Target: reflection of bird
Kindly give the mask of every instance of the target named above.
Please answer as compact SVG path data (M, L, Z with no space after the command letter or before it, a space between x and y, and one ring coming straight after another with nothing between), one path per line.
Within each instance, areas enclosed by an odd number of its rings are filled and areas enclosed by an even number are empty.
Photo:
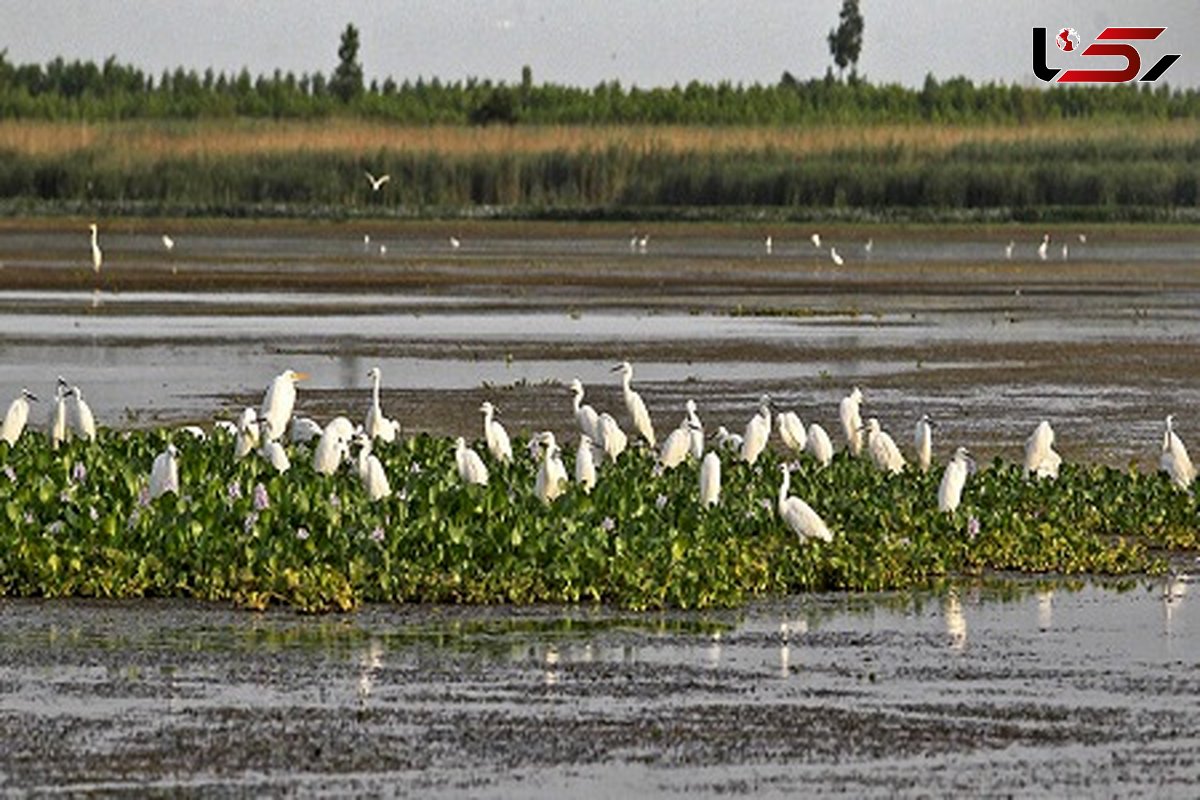
M848 448L853 455L857 456L861 453L862 445L862 422L860 412L860 407L863 400L863 393L859 387L854 387L851 393L841 401L839 408L839 415Z
M919 468L923 472L927 472L931 464L932 456L932 424L928 414L923 414L916 425L914 433L914 444Z
M947 632L951 638L951 647L959 651L965 646L967 639L967 626L962 607L956 592L951 591L947 598L945 609L945 621Z
M1061 255L1063 261L1068 260L1069 256L1069 245L1064 242L1061 248Z
M835 247L830 247L830 255L831 259L835 265L840 266L844 264L844 260L842 256L838 253Z
M640 395L630 387L633 374L633 367L627 360L613 367L613 371L620 371L622 375L622 385L623 395L627 410L637 431L652 448L656 447L656 439L649 413L645 404Z
M390 181L391 178L389 174L385 174L377 178L368 171L365 174L369 181L373 192L377 192L386 184Z
M91 248L92 260L94 272L99 272L101 268L103 259L103 255L98 243L98 228L96 223L91 223L89 226L91 238Z
M830 437L823 427L816 423L811 423L808 429L806 448L811 455L823 466L828 466L832 460L834 451Z
M879 422L876 418L872 417L867 420L867 438L866 445L871 458L879 469L892 474L899 474L905 466L905 461L891 436L881 429Z
M291 418L296 398L296 382L309 378L307 374L288 369L275 377L265 393L260 415L268 422L264 432L267 439L273 441L282 437Z
M721 467L719 457L715 451L710 451L704 456L701 466L699 477L700 489L700 502L702 507L711 507L717 505L719 501L721 481Z
M961 496L970 467L970 455L966 448L959 447L945 469L937 494L939 512L952 512L956 510L961 500Z
M1040 478L1047 477L1056 479L1062 459L1053 449L1055 434L1048 421L1042 420L1026 442L1024 468L1026 473L1031 473Z
M1167 415L1166 420L1166 427L1163 438L1160 462L1160 469L1168 474L1172 482L1181 489L1187 490L1196 477L1196 472L1187 450L1180 437L1175 433L1173 425L1174 415Z
M21 435L27 423L29 414L29 404L31 400L37 403L37 397L27 389L22 388L20 394L9 404L3 423L0 427L0 438L10 445L14 445Z
M484 431L486 444L493 458L502 463L512 461L513 454L509 437L504 427L499 421L494 419L495 407L488 401L481 404L480 410L484 416Z
M808 504L799 498L787 495L790 485L790 475L787 465L780 465L782 479L778 495L778 512L785 523L803 542L816 537L826 542L832 541L832 535L824 521Z
M479 455L472 449L466 446L464 437L457 437L455 443L455 457L459 478L465 483L486 486L489 478L488 470Z
M178 494L179 487L178 478L177 451L173 443L169 443L163 452L157 455L152 465L149 483L149 493L151 500L167 493Z

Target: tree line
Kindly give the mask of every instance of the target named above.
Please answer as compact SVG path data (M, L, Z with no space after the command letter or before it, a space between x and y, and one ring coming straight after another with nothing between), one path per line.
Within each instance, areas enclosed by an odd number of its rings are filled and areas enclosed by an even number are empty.
M268 75L177 69L154 76L110 58L102 63L56 59L46 64L15 64L0 50L0 119L73 120L91 121L225 118L310 119L340 116L413 124L559 124L784 125L810 123L940 122L945 123L1015 123L1084 118L1172 119L1200 117L1200 90L1170 89L1166 85L1032 88L1012 84L976 83L961 77L941 81L929 75L921 88L869 83L852 73L845 81L829 73L822 78L800 80L786 71L775 84L703 83L645 88L607 81L590 88L535 82L528 66L518 81L412 79L365 82L355 58L357 33L353 48L347 51L345 35L339 68L331 74L276 72Z

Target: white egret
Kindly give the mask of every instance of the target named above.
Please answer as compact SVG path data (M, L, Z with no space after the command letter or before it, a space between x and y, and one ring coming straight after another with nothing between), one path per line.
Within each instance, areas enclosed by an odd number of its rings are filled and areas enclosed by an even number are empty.
M102 267L103 255L98 243L98 228L96 222L89 225L91 240L91 253L94 272L98 273Z
M168 493L178 494L179 490L177 451L174 443L169 443L164 451L157 455L152 465L149 481L149 495L152 500Z
M914 445L918 466L922 472L928 472L932 459L932 424L928 414L923 414L916 424L914 432Z
M1166 426L1162 443L1162 450L1160 460L1160 469L1167 473L1173 483L1180 488L1185 490L1189 489L1196 476L1196 472L1187 450L1181 439L1176 433L1173 426L1174 415L1168 415L1165 422Z
M873 238L868 238L863 247L865 255L869 258L872 254L874 245Z
M1084 233L1079 233L1077 238L1080 244L1086 244L1087 240L1087 235Z
M686 415L686 420L688 424L691 456L700 461L704 451L704 435L702 422L698 416L696 402L689 398L685 403Z
M238 422L235 443L235 459L239 460L243 458L258 446L260 441L260 426L255 408L248 407L243 410Z
M84 399L81 389L77 386L72 386L64 395L66 403L67 423L73 434L89 441L94 441L96 434L96 428L93 414L89 406Z
M601 441L601 436L599 430L599 417L593 406L583 403L584 395L584 388L579 378L574 378L571 384L571 389L573 393L573 411L581 432L596 441Z
M554 435L550 432L544 432L538 437L543 447L542 454L542 460L537 473L535 484L535 494L545 503L551 502L563 493L569 480L566 470L562 463Z
M790 473L786 464L781 464L780 468L782 479L778 495L778 512L785 523L800 539L802 543L810 539L820 539L826 542L832 541L832 534L824 521L806 502L796 497L788 496L790 484Z
M457 437L455 441L455 457L458 475L461 481L465 483L486 486L489 479L489 474L486 466L479 455L472 449L467 446L463 437Z
M647 233L637 239L637 247L639 252L643 253L647 252L650 235Z
M261 409L261 416L266 419L267 425L264 431L266 438L273 441L282 437L292 416L296 398L296 382L309 378L307 374L288 369L275 377L266 392Z
M844 258L837 252L836 248L831 246L830 249L830 257L833 263L838 266L842 266L844 263Z
M356 433L356 429L352 422L344 416L339 416L335 417L326 425L326 429L331 431L348 445Z
M201 441L207 440L207 435L203 428L197 425L184 425L177 429L180 433L189 435L194 439Z
M38 398L26 388L22 388L20 394L9 404L3 423L0 427L0 439L13 446L22 434L27 423L30 409L29 401L37 402Z
M355 440L360 446L356 462L356 470L370 501L374 502L391 496L392 492L386 473L379 459L371 453L372 441L365 432L359 434Z
M1069 247L1068 243L1064 242L1061 247L1061 257L1064 261L1068 260L1069 256Z
M265 420L259 419L258 423L260 428L260 440L259 455L271 464L278 473L287 472L291 465L289 457L280 443L265 437L265 428L267 424Z
M686 418L682 424L672 431L665 440L660 450L658 463L663 471L673 469L684 461L690 452L691 442L691 432Z
M863 394L860 388L856 386L849 395L841 400L839 408L839 415L848 448L852 455L857 456L861 454L862 446L862 430L863 426L860 411L860 407L863 400Z
M319 474L326 475L333 475L338 469L348 453L349 437L338 421L346 418L339 417L327 424L323 431L313 454L313 470Z
M704 457L700 468L699 481L700 505L705 508L716 506L719 502L721 486L721 464L718 454L714 451L709 451Z
M175 244L175 240L170 236L164 233L161 237L161 241L164 247L168 252L173 251Z
M376 177L370 172L366 170L365 174L371 186L372 192L377 192L381 190L383 186L387 184L391 179L390 174L386 174Z
M776 425L781 441L788 450L799 453L804 451L807 443L807 434L802 421L796 413L791 411L785 411L776 416Z
M1034 474L1040 478L1056 478L1058 474L1061 458L1053 449L1055 434L1048 421L1042 420L1025 443L1024 472Z
M821 237L819 233L813 233L810 238L810 240L814 246L814 247L819 249L821 246Z
M323 429L316 421L308 417L293 416L290 427L290 438L293 443L307 443L321 436Z
M732 433L724 426L719 426L714 436L716 440L718 448L737 454L740 454L743 445L744 439L741 435Z
M485 401L480 408L484 416L483 426L486 444L493 458L502 463L508 463L512 461L513 455L509 436L501 423L494 419L495 407L489 402Z
M960 504L962 492L970 469L971 461L969 451L963 447L958 447L947 465L942 477L937 494L938 510L942 512L954 512Z
M582 488L585 493L590 493L596 482L596 472L593 453L593 441L587 434L581 434L575 460L575 480Z
M1004 248L1005 257L1008 261L1012 259L1013 253L1015 246L1015 241L1010 239L1009 243Z
M460 249L461 245L461 240L454 236L449 236L449 243L452 249L456 250Z
M47 432L52 448L56 450L60 443L67 441L70 435L70 429L68 425L67 402L66 395L69 391L69 386L60 375L56 386L55 399L49 411Z
M622 387L625 404L635 429L653 449L657 446L656 438L650 416L646 406L639 394L631 388L631 384L633 373L633 368L629 361L624 361L614 367L612 371L620 371L622 375Z
M1041 261L1046 261L1048 257L1048 246L1051 238L1049 233L1045 233L1043 237L1042 241L1037 250L1037 253Z
M399 425L398 421L387 418L382 411L380 399L381 377L381 371L379 367L372 367L366 375L373 380L372 401L365 418L364 423L365 434L373 440L377 438L389 443L394 442L399 432Z
M872 417L867 420L867 437L866 446L873 461L879 469L892 474L899 474L905 466L905 461L894 441L890 435L881 429L879 422L876 418Z
M599 442L601 447L611 462L615 462L627 447L628 437L615 420L610 414L604 412L599 415L597 428L600 437Z
M770 397L764 394L760 399L760 405L758 413L747 423L740 452L740 459L753 466L768 444L771 429Z
M767 235L764 240L764 248L767 255L772 254L773 250L773 239L771 235Z
M824 467L831 463L834 451L832 442L828 434L822 426L813 422L808 429L806 450Z

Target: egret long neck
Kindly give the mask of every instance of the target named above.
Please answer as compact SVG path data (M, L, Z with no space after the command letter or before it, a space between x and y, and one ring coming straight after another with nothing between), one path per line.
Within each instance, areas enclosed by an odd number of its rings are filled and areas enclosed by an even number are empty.
M373 375L373 401L377 408L380 404L380 396L381 374L378 370Z

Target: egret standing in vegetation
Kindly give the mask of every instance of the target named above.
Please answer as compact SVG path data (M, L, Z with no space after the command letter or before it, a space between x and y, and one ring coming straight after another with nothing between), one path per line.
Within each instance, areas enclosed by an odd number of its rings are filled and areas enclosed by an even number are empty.
M30 409L29 401L37 402L38 398L26 388L22 388L20 392L9 405L3 423L0 427L0 437L11 446L15 444L22 434L27 423Z
M490 402L486 401L480 405L480 410L484 416L483 425L486 444L493 458L502 463L511 463L513 456L510 439L503 425L493 417L497 410Z
M672 469L684 462L690 452L691 444L691 432L686 417L682 423L669 434L661 447L658 460L659 467L664 471Z
M368 437L390 443L394 442L399 432L399 421L389 419L384 415L381 405L380 395L381 389L381 371L379 367L372 367L367 374L373 381L372 396L372 402L365 417L364 429Z
M371 453L372 441L368 435L361 433L355 438L360 447L356 462L356 470L370 501L374 502L390 496L392 492L386 473L379 459Z
M1167 415L1165 422L1166 427L1163 438L1160 462L1160 470L1167 473L1173 483L1181 489L1188 490L1196 476L1196 472L1187 450L1180 437L1175 433L1173 425L1174 415Z
M932 424L928 414L923 414L916 425L914 433L914 444L918 466L922 472L927 472L931 466L932 456Z
M782 477L778 495L778 513L790 530L797 535L802 543L814 538L827 542L832 541L832 534L823 520L806 502L796 497L788 496L790 484L790 473L786 464L781 464L780 469Z
M70 389L63 378L59 375L57 383L54 402L51 406L48 418L47 434L52 448L57 449L60 443L67 441L70 434L67 418L67 405L66 394Z
M848 396L842 399L839 408L839 416L849 451L855 456L860 455L862 448L862 433L863 425L860 413L860 408L863 401L863 394L860 388L856 386Z
M723 425L718 427L714 435L716 442L718 448L732 453L740 455L743 445L744 439L742 435L732 433Z
M174 443L169 443L164 451L157 455L152 465L149 481L149 495L152 500L168 493L178 494L179 488L177 456L177 451Z
M235 460L242 459L258 446L261 438L261 427L258 420L258 416L253 408L247 407L243 411L238 421L235 439Z
M620 371L622 375L622 389L626 408L633 422L634 427L651 448L655 448L657 444L650 416L646 406L640 395L630 387L633 374L633 368L629 361L624 361L614 367L612 371Z
M293 443L308 443L321 436L323 429L316 421L308 417L293 416L290 425L290 438Z
M574 415L581 432L595 441L601 441L602 437L599 428L599 417L593 406L583 403L584 395L584 388L579 378L574 378L571 384L571 389L573 393L573 409Z
M339 422L344 417L338 417L328 423L324 429L313 453L313 470L319 474L329 476L335 473L348 453L349 443L345 428Z
M596 472L594 460L592 439L585 434L581 434L576 454L575 467L575 479L585 493L590 493L596 482Z
M103 260L103 255L98 243L98 228L96 223L91 223L89 226L91 241L90 239L93 269L95 273L99 273Z
M267 424L265 420L259 419L260 439L259 455L271 465L279 473L283 473L290 469L290 460L282 445L278 442L265 437L265 428Z
M597 427L600 438L599 442L601 447L611 462L615 462L627 447L628 437L609 413L605 412L599 415Z
M562 463L554 435L550 432L543 432L538 439L542 446L542 457L535 481L535 494L544 503L550 503L564 492L569 480L566 470Z
M813 422L808 429L806 449L822 467L826 467L831 463L834 452L832 442L828 434L822 426Z
M486 486L489 479L489 474L485 464L477 453L466 445L464 438L460 436L455 439L455 459L459 478L465 483Z
M1061 458L1053 449L1055 434L1048 421L1042 420L1026 442L1025 449L1024 469L1026 473L1035 475L1040 478L1057 478L1061 462Z
M66 405L67 423L73 434L87 441L94 441L96 434L96 428L93 414L90 407L84 399L80 386L71 386L64 395Z
M715 507L719 502L721 483L721 465L719 457L716 452L711 451L704 455L699 474L699 483L700 503L703 508Z
M777 414L776 423L781 441L788 450L797 453L803 452L807 443L807 435L802 421L795 412L789 411Z
M882 429L877 419L872 417L867 420L867 432L866 445L872 460L879 469L894 475L899 474L905 466L905 461L903 457L891 436Z
M296 382L309 378L307 374L289 369L276 376L266 391L261 410L261 416L268 422L265 431L267 439L273 441L282 437L292 416L296 398Z
M702 423L697 413L697 407L695 401L689 398L685 405L687 426L689 430L690 450L692 457L699 461L704 453L704 435Z
M747 423L741 447L740 456L741 460L753 466L767 445L771 430L770 397L764 394L760 399L760 405L758 413Z
M939 487L937 497L939 512L954 512L960 504L962 493L971 463L969 451L963 447L958 447L945 469Z

